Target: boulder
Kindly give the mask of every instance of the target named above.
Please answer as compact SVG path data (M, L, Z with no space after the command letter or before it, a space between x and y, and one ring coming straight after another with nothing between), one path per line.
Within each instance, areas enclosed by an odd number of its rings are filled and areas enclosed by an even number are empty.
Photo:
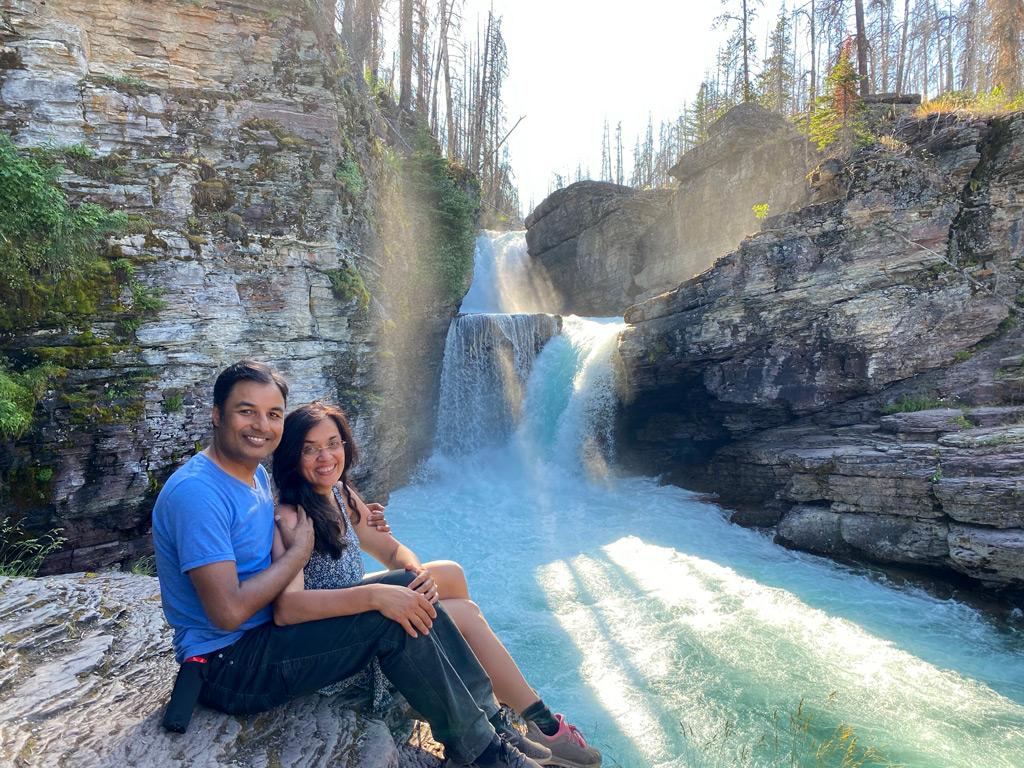
M811 199L806 174L819 162L818 154L788 120L755 104L744 104L731 109L710 127L707 141L688 151L670 173L680 181L677 189L637 190L605 182L583 181L557 191L543 201L526 220L528 251L562 297L561 313L600 316L620 316L629 305L668 291L687 279L708 269L717 258L726 254L760 226L753 206L766 205L774 215L794 210Z
M741 241L761 227L754 206L765 206L769 216L795 211L810 201L807 175L820 161L819 153L791 122L780 115L750 102L733 107L710 126L707 141L686 152L670 172L680 183L666 210L643 235L639 268L633 278L636 284L635 300L639 302L662 293L707 270L719 258L735 249Z
M636 191L630 188L604 182L582 181L557 191L543 201L526 220L528 250L535 268L543 270L561 300L559 312L584 316L619 316L636 299L633 277L639 268L640 239L647 228L664 209L672 192L666 190Z
M164 622L156 578L119 572L28 578L0 579L0 764L30 768L49 768L58 764L67 768L130 768L208 766L299 766L356 765L365 768L439 768L440 746L430 738L429 728L410 719L407 703L399 696L390 710L378 716L356 700L312 694L256 716L231 716L198 706L186 734L169 733L159 726L177 669L171 651L171 632Z

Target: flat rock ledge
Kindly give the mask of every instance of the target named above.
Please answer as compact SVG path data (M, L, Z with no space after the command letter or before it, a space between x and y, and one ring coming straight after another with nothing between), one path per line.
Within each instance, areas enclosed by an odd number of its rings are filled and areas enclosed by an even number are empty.
M156 578L112 571L98 574L82 573L40 578L0 578L0 765L16 768L53 767L243 766L255 768L338 766L365 768L439 768L440 746L430 738L429 727L412 719L408 705L401 697L380 718L354 699L310 695L258 716L230 716L198 706L187 734L167 733L160 724L176 670L171 650L171 632L164 621Z

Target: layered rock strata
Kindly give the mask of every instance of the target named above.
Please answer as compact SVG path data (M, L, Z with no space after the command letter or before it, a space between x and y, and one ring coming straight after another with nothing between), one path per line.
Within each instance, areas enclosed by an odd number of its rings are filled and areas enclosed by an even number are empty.
M126 768L206 766L303 766L343 764L372 768L438 768L440 746L430 738L429 728L413 721L402 697L387 712L375 716L364 703L338 696L307 695L263 714L232 717L198 705L186 734L169 733L159 726L177 669L170 648L170 631L164 623L156 578L125 573L74 574L36 579L0 579L0 619L3 629L0 654L0 763L23 768L97 768L104 766Z
M780 540L824 553L855 553L878 560L951 569L995 585L1024 585L1024 518L1014 490L1022 479L1015 426L993 426L985 409L880 417L882 406L920 408L914 401L942 401L952 406L1011 405L1024 401L1016 360L1024 349L1016 329L1016 300L1024 278L1024 206L1020 197L1024 154L1024 114L982 121L936 117L900 124L901 152L875 147L858 153L846 164L833 162L819 182L837 198L768 220L762 229L704 274L628 310L620 347L629 384L621 431L636 465L676 472L736 503L767 504L768 510L748 522L778 525Z
M211 384L221 368L245 356L270 361L292 382L291 407L319 398L339 402L348 410L364 453L356 478L368 498L382 498L430 449L444 334L455 307L430 283L429 272L416 264L416 242L397 173L393 131L341 67L329 5L263 1L210 3L53 0L13 0L3 5L0 125L21 147L48 147L65 160L62 184L73 202L90 200L133 214L135 231L114 243L107 257L114 285L92 310L63 323L45 323L2 338L3 354L24 361L52 360L66 369L37 407L37 428L16 443L0 444L0 510L36 532L60 526L67 544L43 566L48 571L96 568L149 552L148 514L162 481L209 437Z

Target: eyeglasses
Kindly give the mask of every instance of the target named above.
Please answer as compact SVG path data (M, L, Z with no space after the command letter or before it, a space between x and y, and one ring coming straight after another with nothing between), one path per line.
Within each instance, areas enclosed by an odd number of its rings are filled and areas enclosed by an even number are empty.
M331 440L325 446L307 445L301 449L301 457L308 460L317 458L322 450L326 449L329 453L337 451L347 445L346 441L342 440Z

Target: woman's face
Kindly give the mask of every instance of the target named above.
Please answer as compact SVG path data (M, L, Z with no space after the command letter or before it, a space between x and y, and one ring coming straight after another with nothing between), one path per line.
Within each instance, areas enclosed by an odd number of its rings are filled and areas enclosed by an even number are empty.
M316 491L325 495L331 493L331 487L340 479L345 463L345 446L336 423L330 418L326 418L305 434L300 454L300 473L313 486Z

